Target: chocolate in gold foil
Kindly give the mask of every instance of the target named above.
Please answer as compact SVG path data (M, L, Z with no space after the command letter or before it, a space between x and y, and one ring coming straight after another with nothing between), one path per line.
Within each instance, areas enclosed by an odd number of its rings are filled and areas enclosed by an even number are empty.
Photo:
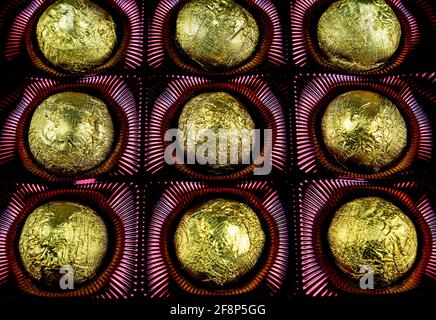
M34 112L29 126L28 141L30 150L37 163L51 173L67 176L84 173L100 165L107 157L111 151L114 135L114 129L112 119L106 104L101 100L88 94L73 92L65 92L52 95L41 103Z
M181 141L183 141L183 148L186 153L195 155L199 157L198 151L205 140L204 135L209 130L216 139L215 142L215 155L213 159L216 163L207 163L207 165L214 169L227 169L232 167L231 159L236 159L237 164L242 164L244 159L250 159L253 135L253 129L255 129L255 125L250 115L241 102L231 95L225 92L212 92L201 94L190 100L184 107L179 118L178 127L181 133ZM221 143L225 147L219 147ZM224 158L227 161L219 161Z
M37 42L42 53L54 66L62 68L71 72L85 72L100 66L109 58L113 51L117 41L116 26L112 18L103 8L89 0L59 0L45 10L39 19L36 29Z
M388 286L404 276L411 268L416 258L418 244L417 233L413 223L406 214L390 202L378 197L363 197L344 204L335 214L328 229L328 242L336 264L344 273L353 279L360 279L369 272L374 272L374 284L380 287Z
M26 218L19 240L19 252L22 263L27 273L34 279L45 285L59 289L59 281L63 274L61 268L65 268L72 273L75 285L80 285L96 276L104 258L108 247L108 235L105 223L101 217L92 209L79 203L66 201L52 201L37 208Z
M322 137L327 148L337 161L348 169L362 169L374 171L379 171L398 159L407 145L407 126L401 114L396 106L386 98L374 92L358 90L342 94L335 98L328 106L323 116L321 125L322 129Z
M217 286L225 286L238 280L255 266L263 250L265 241L265 235L257 215L248 205L237 201L217 198L205 202L198 207L190 210L184 214L175 232L174 245L177 258L183 268L194 278L206 284Z
M194 61L206 68L229 68L238 66L245 62L255 51L259 38L259 29L256 21L250 13L244 8L232 0L191 0L182 7L178 15L176 23L176 40L181 49Z
M401 25L395 13L389 5L383 0L340 0L333 3L322 15L318 23L317 33L319 46L333 65L346 70L359 71L374 69L384 64L395 52L400 44L401 36Z

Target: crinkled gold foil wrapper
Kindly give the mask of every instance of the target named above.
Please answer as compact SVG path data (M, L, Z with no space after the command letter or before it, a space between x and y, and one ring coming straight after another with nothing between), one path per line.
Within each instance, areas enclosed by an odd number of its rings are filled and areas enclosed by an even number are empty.
M31 120L28 135L28 141L30 150L37 163L49 172L59 175L70 176L84 173L100 165L110 154L114 138L114 128L112 119L106 104L101 100L88 94L75 92L63 92L51 96L42 102L35 111Z
M358 280L367 275L369 270L372 270L374 277L374 284L379 288L388 286L403 277L412 267L417 256L418 240L415 226L408 216L392 203L379 197L363 197L344 204L335 214L328 229L328 242L336 264L344 273L352 279Z
M194 61L206 68L229 68L238 66L244 63L255 51L259 40L259 29L256 21L248 11L240 5L232 0L191 0L182 7L178 15L176 23L176 40L181 49Z
M225 92L212 92L201 94L191 99L184 107L179 118L178 127L180 131L180 139L183 143L183 148L187 154L195 155L201 158L201 154L197 152L205 141L204 134L209 130L216 138L215 157L212 157L215 163L206 163L211 168L220 170L227 169L231 169L234 164L230 163L230 159L235 159L238 164L242 164L244 159L249 163L250 158L253 145L253 140L255 125L250 115L241 102L231 95ZM220 148L220 143L223 143L224 148ZM220 158L228 160L220 162ZM228 133L227 137L223 134Z
M330 62L337 67L347 70L354 71L362 71L374 69L386 63L390 57L394 54L399 46L401 39L401 25L395 13L389 5L384 0L340 0L333 3L322 15L318 23L317 32L319 46Z
M79 203L66 201L52 201L37 208L26 218L19 240L19 251L21 260L25 270L32 278L48 286L59 289L59 281L63 275L61 268L69 268L69 272L73 272L74 285L80 285L96 276L104 258L108 247L108 235L105 223L101 217L92 209Z
M388 166L400 157L407 145L407 127L403 117L397 107L388 99L374 92L358 90L341 94L330 103L324 113L321 124L323 140L327 148L337 161L346 168L353 170L363 169L377 172Z
M59 0L46 9L39 19L36 29L36 36L39 47L44 56L55 66L71 72L84 72L91 70L104 64L112 54L117 42L116 26L112 18L103 8L91 1L87 0Z
M237 201L217 198L207 201L196 208L190 210L184 214L175 232L174 245L177 258L182 267L194 278L206 284L214 286L225 286L238 280L255 266L263 250L265 241L265 235L258 217L254 211L247 205Z

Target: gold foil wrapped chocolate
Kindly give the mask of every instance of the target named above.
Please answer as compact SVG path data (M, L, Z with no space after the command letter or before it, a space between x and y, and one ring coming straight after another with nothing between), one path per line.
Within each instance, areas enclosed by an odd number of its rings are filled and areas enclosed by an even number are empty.
M213 158L208 154L203 157L211 157L215 163L206 163L210 168L223 170L224 169L230 169L235 164L249 163L252 147L255 125L250 115L241 102L231 95L225 92L211 92L201 94L190 100L184 107L179 118L178 127L181 133L180 140L183 141L183 148L187 154L196 155L197 160L203 156L199 150L205 141L205 136L210 132L215 139L215 154ZM224 158L224 162L219 160ZM212 141L209 142L213 145Z
M389 5L384 0L340 0L333 3L322 15L318 23L317 33L319 47L327 57L331 64L343 69L353 71L361 71L374 69L384 64L395 52L399 46L401 39L401 25L395 13Z
M417 256L418 241L415 226L408 216L392 203L379 197L363 197L344 204L335 214L328 229L328 242L336 264L343 272L351 278L357 280L372 272L374 276L374 284L379 287L385 287L393 283L405 275L411 268Z
M205 202L196 208L190 210L184 214L175 232L174 245L177 258L182 267L193 277L207 285L218 286L225 286L238 280L255 266L263 250L265 241L265 235L257 215L248 205L234 200L216 198Z
M108 235L105 223L101 217L92 209L79 203L67 201L52 201L37 208L26 218L19 240L19 254L25 270L32 278L47 286L60 289L60 279L67 272L73 273L74 285L80 285L94 278L97 274L107 251L108 243Z
M73 92L65 92L52 95L41 103L34 112L30 124L28 135L28 141L30 150L37 163L49 172L57 175L70 176L84 173L100 165L107 157L111 151L114 135L114 129L112 119L106 104L101 100L88 94Z
M407 145L407 126L398 108L388 99L374 92L358 90L342 94L335 98L328 106L323 116L321 125L322 129L322 136L326 147L338 162L348 169L364 169L376 172L388 166L398 159Z
M176 40L181 49L194 61L206 68L229 68L238 66L244 63L255 51L259 38L259 29L256 21L250 13L240 5L232 0L191 0L182 7L178 15L176 23Z
M91 70L104 64L112 54L117 42L116 26L111 16L100 6L89 0L59 0L46 9L39 19L36 29L36 36L39 47L44 56L56 67L62 68L71 72L84 72Z

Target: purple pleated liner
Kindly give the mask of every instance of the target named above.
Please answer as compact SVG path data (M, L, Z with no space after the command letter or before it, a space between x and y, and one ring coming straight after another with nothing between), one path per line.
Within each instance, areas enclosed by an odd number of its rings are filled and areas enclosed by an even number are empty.
M240 182L231 187L213 187L204 182L176 182L166 181L164 191L154 205L148 229L148 234L143 235L146 239L145 258L145 274L142 283L145 288L144 293L146 297L165 299L176 296L207 296L211 297L241 295L248 295L256 297L266 297L276 295L283 287L284 280L288 271L288 236L287 217L277 191L267 181L251 182ZM174 232L171 232L177 224L182 215L193 205L199 201L210 199L219 197L233 199L248 204L257 214L265 232L266 240L263 254L252 271L233 285L217 289L205 287L184 273L172 253L172 247Z
M182 76L170 79L162 93L160 82L156 86L158 93L156 97L149 97L147 102L151 104L146 123L145 152L145 171L153 175L168 174L173 167L184 176L208 180L228 180L240 178L244 176L252 175L255 167L264 166L266 161L270 161L274 172L283 172L286 167L287 152L286 121L283 106L266 79L261 76L252 76L242 76L223 82L206 78ZM264 139L259 158L237 171L227 172L220 174L214 174L203 171L194 165L177 163L173 165L166 164L164 156L166 148L171 142L164 139L168 129L177 129L179 116L184 106L189 100L202 93L219 91L228 93L237 98L246 108L253 119L257 129L271 129L272 134L268 139ZM271 151L271 157L264 156Z
M259 28L259 43L255 52L246 62L241 65L231 69L225 70L205 70L192 61L177 47L175 39L175 25L178 12L188 0L163 0L158 3L150 21L148 30L147 65L154 69L167 69L176 67L185 72L198 75L224 75L245 73L253 69L276 69L284 66L286 61L284 40L283 39L280 17L277 9L273 1L269 0L242 0L237 2L250 12L257 21Z
M432 9L432 0L385 0L388 5L393 9L400 22L402 35L400 45L392 57L380 67L371 70L361 71L344 70L331 64L318 46L316 31L319 18L331 4L332 2L328 0L295 0L291 5L290 11L291 27L292 58L296 66L300 68L311 69L317 69L321 68L327 70L340 73L377 74L385 74L395 70L404 68L414 70L425 70L432 62L428 61L428 50L434 50L433 41L436 19L431 15Z
M0 169L6 172L15 172L19 175L23 175L23 167L26 172L49 181L72 181L104 175L115 176L128 176L138 172L140 165L140 147L141 89L140 81L134 77L96 76L82 78L68 82L42 78L33 78L27 79L23 91L18 91L0 102L0 114L2 114L0 138ZM48 171L37 163L29 149L27 136L30 122L35 109L46 99L56 93L72 91L89 94L98 98L105 102L113 119L114 127L114 143L110 154L100 165L86 172L71 176L57 175Z
M45 298L58 298L85 297L110 300L119 299L127 299L133 297L137 289L138 271L139 231L139 214L138 187L132 184L100 182L92 179L75 184L71 187L58 189L41 184L31 184L21 183L17 184L13 193L1 196L8 198L8 204L1 213L0 226L0 290L7 285L9 294L30 295ZM18 239L25 221L29 214L38 207L50 201L74 201L91 207L102 217L106 224L109 237L108 250L98 273L94 278L80 286L70 290L53 290L48 288L32 278L23 267L18 251Z
M35 31L38 20L41 15L55 0L35 0L31 1L23 0L18 0L6 6L5 10L9 11L9 16L2 16L3 19L10 18L10 14L14 14L14 19L6 23L11 25L4 31L6 39L4 45L4 58L8 64L23 70L34 67L53 76L59 77L96 74L108 69L129 70L134 70L142 65L143 57L143 18L141 14L141 8L135 0L103 0L98 2L112 17L117 26L117 37L118 41L113 53L104 64L98 67L84 73L72 73L54 66L45 58L37 44Z
M434 106L436 102L436 93L435 89L436 85L436 72L415 73L410 74L406 76L406 77L411 87L421 99L422 103L424 106L426 112L434 119L435 110Z
M431 168L433 161L433 133L432 124L428 115L429 110L424 108L419 99L419 92L413 91L414 85L407 78L396 76L389 76L377 79L367 79L359 76L306 74L299 74L294 80L294 88L297 93L295 112L295 127L297 155L297 163L299 170L307 174L320 173L327 173L333 176L372 179L387 178L393 176L420 172ZM329 103L340 94L354 90L365 90L377 93L390 100L398 109L405 120L408 131L408 143L403 153L395 162L378 172L366 172L352 171L340 165L328 151L322 140L321 127L321 119Z
M302 181L299 188L298 203L300 208L299 219L299 224L296 231L299 235L298 245L300 258L302 290L306 296L317 297L340 297L348 294L363 295L388 295L404 293L413 294L423 294L434 289L436 277L436 219L434 195L428 192L429 188L419 184L414 181L393 183L388 186L378 186L367 181L351 180L325 180ZM375 196L383 198L391 202L401 209L414 223L418 237L418 248L416 260L411 269L401 278L386 288L364 289L360 288L359 284L345 276L334 263L327 241L327 227L337 209L345 203L354 199L365 196Z

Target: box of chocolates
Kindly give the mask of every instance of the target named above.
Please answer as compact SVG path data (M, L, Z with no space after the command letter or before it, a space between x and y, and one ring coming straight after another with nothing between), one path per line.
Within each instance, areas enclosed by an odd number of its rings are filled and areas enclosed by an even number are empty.
M436 298L436 185L435 174L436 32L436 5L430 0L19 0L0 2L0 256L0 302L22 303L31 300L50 304L73 303L133 306L156 312L157 317L241 317L282 318L307 305L336 305L352 300L360 304L419 299L424 301Z

